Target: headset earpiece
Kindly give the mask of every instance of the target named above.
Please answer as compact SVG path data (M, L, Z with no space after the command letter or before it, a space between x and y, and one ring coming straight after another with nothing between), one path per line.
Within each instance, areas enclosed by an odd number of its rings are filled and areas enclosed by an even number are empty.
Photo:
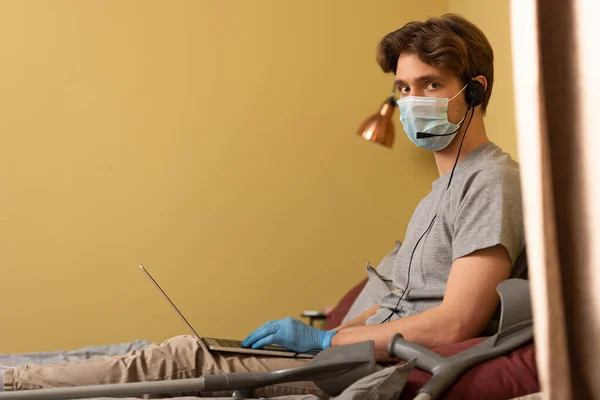
M471 80L467 85L465 96L466 103L472 108L476 107L482 103L485 96L485 90L484 86L479 81Z

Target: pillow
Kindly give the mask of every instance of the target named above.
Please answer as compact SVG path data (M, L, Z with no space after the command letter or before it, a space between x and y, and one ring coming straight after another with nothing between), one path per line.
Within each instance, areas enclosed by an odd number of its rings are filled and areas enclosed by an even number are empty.
M364 399L375 400L396 400L406 384L409 373L413 370L416 360L412 360L407 363L399 364L390 367L384 368L361 379L355 382L347 388L339 395L332 399L347 400L360 400Z
M537 370L535 362L535 350L534 345L532 341L510 352L480 364L467 371L438 398L442 400L458 399L465 400L504 400L539 392L540 388L537 376ZM413 399L417 394L419 390L429 379L432 375L416 368L411 372L400 400L406 400ZM454 344L445 346L432 350L443 356L449 356L466 350L487 338L477 338Z
M327 315L327 319L324 328L326 330L330 330L335 328L341 325L343 319L361 291L362 291L365 286L367 282L367 277L365 279L348 291L342 298L338 303Z
M343 318L342 323L348 322L361 314L368 309L379 302L382 297L393 289L391 281L393 268L396 257L401 245L400 241L396 241L396 245L392 251L383 257L375 270L367 264L367 270L368 280L365 286Z

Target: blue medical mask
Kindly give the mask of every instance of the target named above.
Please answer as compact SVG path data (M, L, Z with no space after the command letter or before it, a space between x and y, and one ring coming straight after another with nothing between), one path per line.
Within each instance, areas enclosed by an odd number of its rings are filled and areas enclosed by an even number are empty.
M464 120L464 117L457 125L448 121L448 103L457 97L467 86L466 84L456 95L451 98L438 98L414 96L407 97L397 100L400 111L400 120L407 135L412 142L419 147L433 151L439 151L445 148L451 143ZM417 132L427 133L436 136L424 138L417 138Z

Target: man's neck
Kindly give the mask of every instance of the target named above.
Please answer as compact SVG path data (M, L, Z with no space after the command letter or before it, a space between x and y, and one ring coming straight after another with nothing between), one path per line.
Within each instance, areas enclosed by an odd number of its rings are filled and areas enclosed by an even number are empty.
M482 116L474 116L473 120L472 120L463 143L458 162L459 163L475 149L489 140L486 134L484 122ZM450 145L442 150L434 153L435 159L439 174L441 176L451 172L453 166L456 160L462 138L464 134L464 128L467 124L463 124L463 126Z

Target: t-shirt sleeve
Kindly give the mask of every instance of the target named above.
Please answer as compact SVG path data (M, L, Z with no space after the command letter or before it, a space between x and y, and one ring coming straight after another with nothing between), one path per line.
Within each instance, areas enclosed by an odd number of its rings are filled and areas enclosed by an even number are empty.
M493 169L482 171L472 178L468 187L464 187L458 204L453 226L452 245L452 261L476 251L500 244L507 249L513 265L524 247L524 232L519 174L518 169Z

